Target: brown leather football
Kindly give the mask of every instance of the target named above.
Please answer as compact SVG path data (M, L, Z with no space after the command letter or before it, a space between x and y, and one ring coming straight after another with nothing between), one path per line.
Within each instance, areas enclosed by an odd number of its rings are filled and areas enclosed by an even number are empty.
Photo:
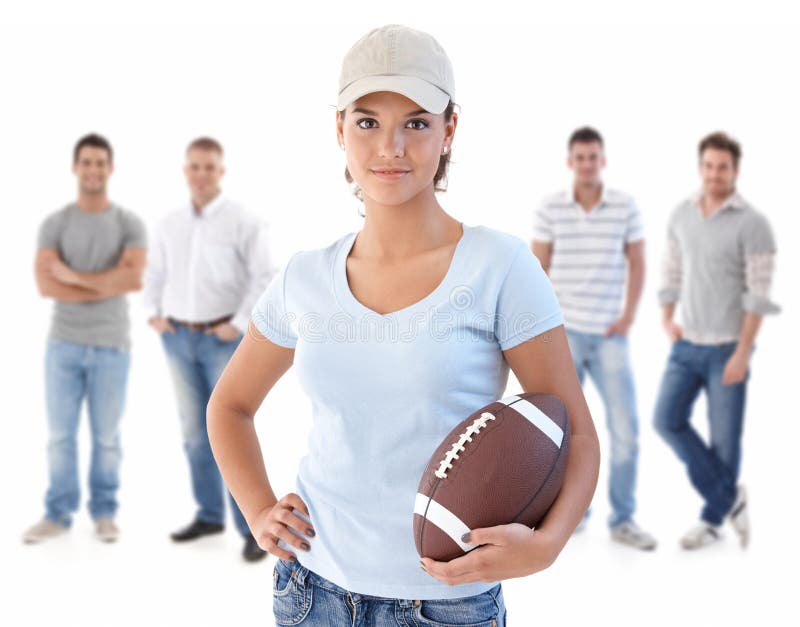
M548 394L527 393L504 398L479 409L458 425L447 435L432 456L420 482L415 501L413 526L416 546L419 555L439 561L449 561L475 548L462 542L460 536L473 529L517 522L533 528L540 522L556 498L561 486L569 454L570 428L566 408L558 397Z

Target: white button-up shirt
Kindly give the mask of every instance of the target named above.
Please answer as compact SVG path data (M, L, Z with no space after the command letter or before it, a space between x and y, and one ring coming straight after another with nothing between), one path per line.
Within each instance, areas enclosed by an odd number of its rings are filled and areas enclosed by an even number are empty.
M219 195L197 214L190 202L167 215L156 227L148 253L148 264L144 279L143 302L147 318L158 315L189 322L208 322L233 314L231 323L242 332L246 331L252 308L277 270L272 262L266 224L223 196Z

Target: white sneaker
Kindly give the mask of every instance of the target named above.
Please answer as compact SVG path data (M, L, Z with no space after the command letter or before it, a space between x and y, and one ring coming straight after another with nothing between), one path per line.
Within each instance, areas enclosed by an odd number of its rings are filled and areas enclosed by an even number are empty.
M613 540L626 545L642 550L652 550L656 548L657 543L654 537L640 528L635 522L631 521L616 526L611 529L611 535Z
M722 539L722 535L719 527L710 524L704 521L701 521L687 532L680 540L680 545L687 550L693 550L702 548L714 544Z
M115 542L118 538L119 534L119 530L111 517L100 517L95 520L95 527L96 535L102 542Z
M68 531L68 527L54 522L45 518L40 521L25 531L22 538L24 543L29 544L37 543L43 541L62 535Z
M739 485L737 491L736 499L727 517L728 520L739 537L741 548L747 548L750 536L750 526L746 492L744 485Z

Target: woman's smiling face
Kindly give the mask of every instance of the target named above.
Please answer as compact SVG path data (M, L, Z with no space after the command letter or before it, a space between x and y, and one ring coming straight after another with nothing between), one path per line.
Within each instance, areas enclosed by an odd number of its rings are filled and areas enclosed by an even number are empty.
M457 122L457 114L453 114L449 122L445 122L445 114L431 114L408 98L395 92L376 92L362 97L350 104L342 114L337 115L337 131L339 142L345 146L348 169L354 181L362 191L365 201L371 200L384 205L403 204L428 189L433 193L434 179L442 155L450 149Z

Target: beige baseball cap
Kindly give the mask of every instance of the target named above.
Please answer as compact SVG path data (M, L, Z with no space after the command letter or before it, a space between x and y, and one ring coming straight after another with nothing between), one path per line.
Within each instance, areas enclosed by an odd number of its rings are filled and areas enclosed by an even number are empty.
M405 26L392 24L372 30L358 41L345 55L340 76L337 110L342 111L353 101L367 94L382 91L389 91L399 93L414 101L427 111L436 114L443 112L449 101L454 100L455 87L452 66L444 50L434 38L428 34Z

